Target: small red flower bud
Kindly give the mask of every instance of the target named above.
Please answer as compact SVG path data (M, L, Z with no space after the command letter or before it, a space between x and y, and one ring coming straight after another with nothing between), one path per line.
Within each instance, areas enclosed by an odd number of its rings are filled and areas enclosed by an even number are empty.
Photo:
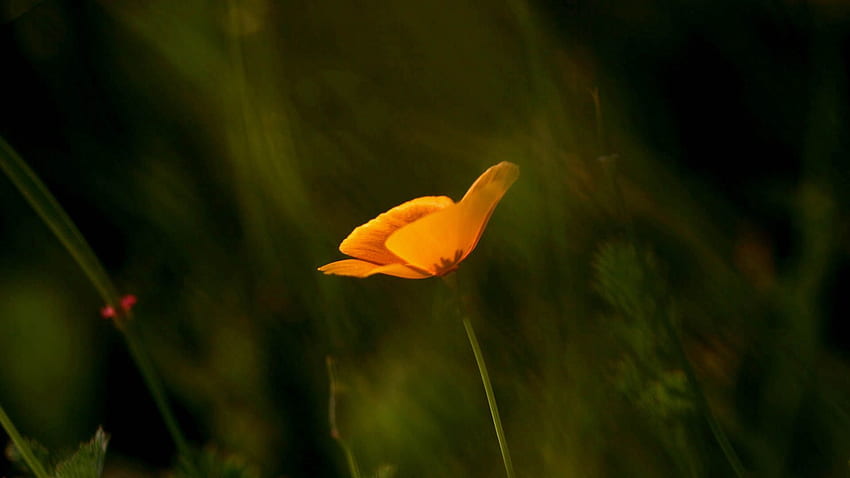
M120 304L122 309L126 312L129 312L131 308L135 305L137 301L137 297L132 294L128 294L121 298Z
M101 308L101 316L105 319L110 319L115 318L116 314L116 312L114 308L110 305L107 305Z

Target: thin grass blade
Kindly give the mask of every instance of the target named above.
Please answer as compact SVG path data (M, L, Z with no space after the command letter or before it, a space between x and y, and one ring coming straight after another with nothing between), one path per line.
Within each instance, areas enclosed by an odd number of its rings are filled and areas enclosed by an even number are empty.
M117 303L118 295L114 286L92 250L72 221L43 183L4 139L0 136L0 166L13 183L76 261L107 304Z

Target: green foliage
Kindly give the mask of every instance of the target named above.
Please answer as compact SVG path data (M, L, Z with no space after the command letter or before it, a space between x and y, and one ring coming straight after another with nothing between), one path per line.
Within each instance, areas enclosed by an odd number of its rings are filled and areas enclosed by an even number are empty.
M661 279L657 272L654 256L648 253L641 253L635 245L625 242L610 242L601 246L592 260L596 274L595 279L596 289L612 308L624 316L635 322L646 322L654 320L658 311L658 289Z
M616 315L607 318L606 323L621 345L622 357L616 368L617 382L625 393L635 393L638 398L637 403L644 405L647 412L666 417L676 410L688 409L679 400L687 400L688 394L679 393L684 385L683 375L675 362L670 336L664 321L673 321L669 298L665 294L664 278L659 273L656 256L648 252L640 252L634 244L623 242L609 242L600 247L593 260L596 289Z
M89 442L81 445L78 451L69 457L57 463L54 472L55 478L96 478L101 476L108 442L109 439L102 429L98 429L93 439Z
M174 478L259 478L259 473L238 456L233 454L225 454L213 448L207 448L188 457L182 456L173 474Z
M699 466L693 454L694 438L684 431L695 418L696 402L694 386L683 369L688 366L675 354L677 337L672 335L673 313L663 276L659 272L658 259L650 252L641 251L634 244L620 241L605 243L597 252L593 260L596 289L617 315L607 318L606 322L613 332L622 351L612 367L612 380L615 386L641 413L646 421L655 425L659 438L677 460L681 473L694 473Z
M99 478L102 474L109 437L100 427L91 441L81 444L77 451L70 454L54 453L49 452L46 448L34 440L26 439L28 445L38 461L47 467L47 472L51 478ZM7 455L10 461L23 473L30 473L21 453L13 443L7 449Z

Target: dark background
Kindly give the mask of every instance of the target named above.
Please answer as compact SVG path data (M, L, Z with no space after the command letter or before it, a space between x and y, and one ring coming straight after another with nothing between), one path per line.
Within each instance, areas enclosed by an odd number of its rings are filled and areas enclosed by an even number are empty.
M850 448L848 282L850 278L847 62L849 8L840 2L479 2L281 2L85 2L4 2L0 39L0 133L41 178L78 227L121 290L139 296L136 318L185 431L193 442L239 456L268 476L347 476L344 459L328 432L326 354L337 358L345 388L340 414L365 474L389 463L403 476L498 476L501 466L477 375L458 323L447 316L440 280L348 279L321 276L314 268L341 257L336 245L354 227L409 198L436 193L458 199L482 170L504 159L519 163L523 175L500 205L481 243L458 273L472 297L520 476L616 476L644 469L647 475L732 476L697 405L670 406L681 368L661 338L657 360L628 352L640 330L657 336L649 324L618 332L629 316L599 288L605 245L628 243L651 256L659 272L638 282L657 282L682 331L682 343L711 407L753 476L846 476ZM50 447L71 449L102 425L111 435L108 476L161 473L173 465L174 447L118 332L98 315L102 302L79 269L9 181L0 182L0 402L23 432ZM614 371L633 354L643 374L633 383Z

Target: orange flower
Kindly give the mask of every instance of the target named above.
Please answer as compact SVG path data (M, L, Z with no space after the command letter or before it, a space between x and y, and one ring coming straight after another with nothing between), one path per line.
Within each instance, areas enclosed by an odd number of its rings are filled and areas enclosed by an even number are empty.
M318 269L326 274L360 277L382 274L411 279L419 279L444 275L454 271L476 246L495 207L519 175L519 166L509 162L502 162L486 170L473 184L462 199L456 204L447 196L427 196L414 199L395 207L353 230L339 246L340 252L355 258L337 261L323 266Z

